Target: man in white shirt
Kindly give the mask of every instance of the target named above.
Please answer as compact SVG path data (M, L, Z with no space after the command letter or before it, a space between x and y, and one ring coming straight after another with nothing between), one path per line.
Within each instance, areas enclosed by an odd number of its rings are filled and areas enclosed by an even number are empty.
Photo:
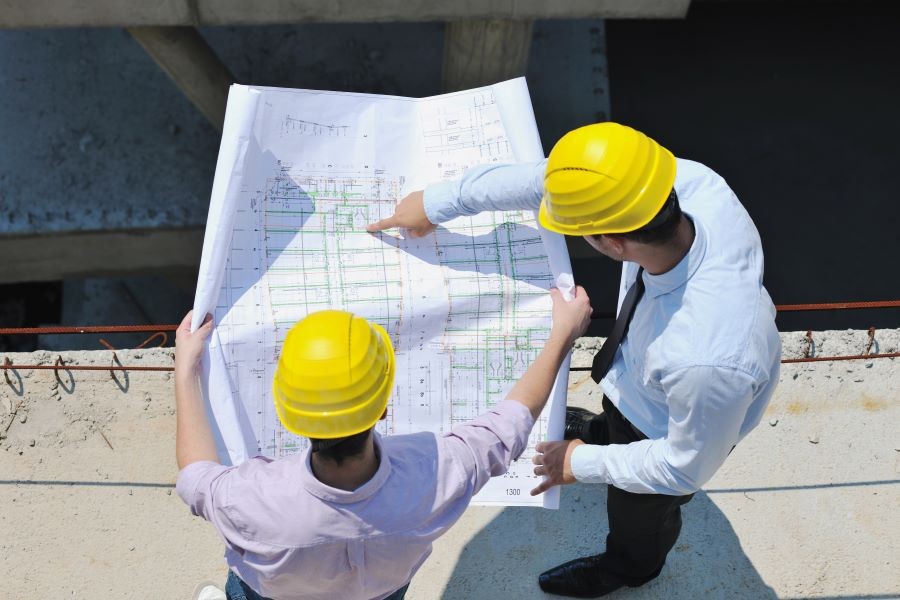
M680 508L719 468L735 445L758 424L778 381L781 349L772 301L762 284L763 258L759 235L746 211L722 178L702 164L677 158L643 133L615 123L600 123L571 131L556 144L546 162L473 167L458 181L437 183L403 198L392 217L370 225L369 232L402 226L413 236L429 234L440 222L486 210L538 209L542 226L564 234L582 236L596 251L623 263L618 319L609 338L595 358L592 375L604 391L602 415L568 409L565 441L539 444L535 472L547 478L532 494L575 481L607 484L609 529L604 553L576 559L542 573L538 582L545 592L578 597L598 597L624 586L638 586L658 576L681 528Z

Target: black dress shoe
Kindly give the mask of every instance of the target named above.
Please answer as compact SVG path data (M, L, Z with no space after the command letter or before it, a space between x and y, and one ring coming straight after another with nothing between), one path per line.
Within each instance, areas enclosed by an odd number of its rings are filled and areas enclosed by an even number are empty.
M602 571L599 563L601 555L596 555L572 560L539 574L539 586L545 592L565 596L581 598L594 598L603 596L626 585L623 581Z
M583 408L575 407L567 407L566 411L564 435L564 440L579 439L587 443L593 443L590 438L590 424L593 419L599 416Z

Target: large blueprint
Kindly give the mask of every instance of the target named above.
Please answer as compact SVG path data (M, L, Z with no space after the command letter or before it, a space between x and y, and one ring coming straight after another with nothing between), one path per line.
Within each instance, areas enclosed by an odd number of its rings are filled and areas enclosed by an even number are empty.
M562 237L539 228L532 211L491 212L455 219L422 239L404 239L400 231L374 235L365 231L366 224L391 215L399 198L432 182L457 178L474 164L541 159L542 154L525 81L520 79L488 87L422 99L232 85L212 195L195 306L195 327L204 313L213 312L216 325L204 364L204 386L222 457L235 464L257 454L276 457L303 449L307 442L280 427L272 401L271 383L281 343L290 327L310 312L330 308L348 310L380 324L388 330L397 353L396 379L386 420L378 426L383 435L428 430L444 432L500 402L544 345L550 329L550 285L571 288L570 265ZM531 436L530 447L505 475L494 479L476 498L478 503L557 506L556 492L534 499L527 494L537 483L529 460L537 441L562 437L568 364L559 373L553 396Z

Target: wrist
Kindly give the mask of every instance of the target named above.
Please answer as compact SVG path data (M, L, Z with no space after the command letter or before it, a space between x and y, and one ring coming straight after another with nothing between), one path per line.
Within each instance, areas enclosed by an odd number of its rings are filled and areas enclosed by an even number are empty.
M176 360L174 374L176 380L189 380L199 375L199 361L180 361Z
M577 338L574 334L574 332L568 331L561 331L555 328L551 328L550 335L547 344L552 345L559 346L565 350L568 351L574 343Z

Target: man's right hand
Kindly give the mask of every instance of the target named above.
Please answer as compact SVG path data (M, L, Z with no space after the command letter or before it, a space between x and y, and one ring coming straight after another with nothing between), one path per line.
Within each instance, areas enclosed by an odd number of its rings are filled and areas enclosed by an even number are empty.
M195 375L207 340L213 328L212 316L207 314L201 326L195 331L191 333L191 324L193 311L189 311L176 330L175 372L177 377L184 375L191 376Z
M576 286L572 300L566 301L560 291L556 288L551 288L550 293L553 301L551 337L556 336L566 339L568 344L571 344L586 331L589 325L592 311L589 298L585 290L580 286Z
M424 210L424 192L420 190L410 193L397 204L393 215L385 219L367 225L366 230L373 233L396 227L404 228L408 231L411 237L421 237L430 233L435 230L437 226L429 221Z

